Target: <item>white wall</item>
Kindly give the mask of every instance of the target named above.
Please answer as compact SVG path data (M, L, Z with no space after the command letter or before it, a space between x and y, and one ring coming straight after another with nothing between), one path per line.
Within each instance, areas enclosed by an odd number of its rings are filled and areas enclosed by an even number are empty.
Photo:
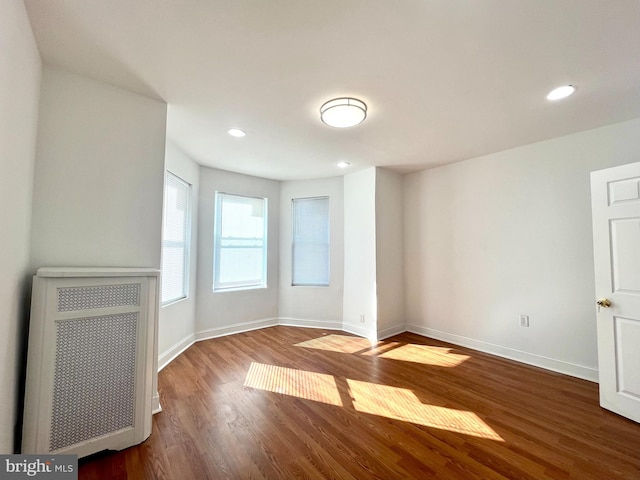
M596 329L589 175L590 171L640 160L640 119L538 143L406 176L404 205L406 314L410 330L488 351L586 378L597 379ZM530 314L530 328L519 327L519 314Z
M403 332L405 328L404 302L403 227L403 178L400 174L381 168L376 168L375 213L376 271L377 315L377 326L378 338L384 338Z
M44 68L42 81L37 156L35 171L31 255L31 264L34 269L43 266L97 266L160 267L162 206L166 120L166 104L102 83L55 69Z
M161 307L159 315L159 330L158 334L159 356L159 364L161 368L178 354L192 343L195 337L195 322L197 278L197 237L199 186L199 178L200 166L168 140L166 148L165 168L191 185L191 198L189 284L187 298L171 304Z
M375 207L376 169L373 167L344 176L344 290L343 313L343 329L369 338L377 337L376 253L376 219ZM365 319L364 323L359 321L362 314Z
M344 271L344 254L343 177L333 177L319 180L289 181L281 183L280 200L280 282L279 313L281 323L300 325L321 326L327 321L326 328L340 328L342 322ZM330 204L330 287L292 286L292 220L291 203L293 198L318 197L328 195Z
M279 218L280 182L205 167L201 167L200 172L199 216L198 229L198 265L196 299L196 339L206 338L258 327L277 324L279 288ZM248 196L264 197L268 199L267 279L267 288L213 293L213 249L214 227L214 203L215 191Z
M26 298L30 280L29 273L29 243L34 166L41 71L41 61L22 0L7 0L0 3L0 98L0 200L3 206L0 210L0 223L3 227L0 254L2 269L0 276L0 383L3 387L0 394L0 454L13 453L18 399L21 349L24 344L26 309Z

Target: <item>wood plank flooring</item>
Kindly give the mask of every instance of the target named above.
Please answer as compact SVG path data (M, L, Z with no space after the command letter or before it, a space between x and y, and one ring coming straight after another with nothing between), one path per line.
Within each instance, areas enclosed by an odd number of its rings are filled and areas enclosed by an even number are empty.
M196 343L158 374L163 412L154 416L153 433L145 443L123 451L100 454L80 461L79 479L336 479L340 480L391 479L578 479L583 480L640 479L640 425L598 407L598 385L408 333L401 334L372 346L362 339L341 332L289 327L274 327Z

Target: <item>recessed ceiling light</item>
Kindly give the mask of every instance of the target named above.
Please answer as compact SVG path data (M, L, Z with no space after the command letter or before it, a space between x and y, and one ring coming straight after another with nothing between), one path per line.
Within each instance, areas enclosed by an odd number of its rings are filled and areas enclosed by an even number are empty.
M242 137L246 136L246 132L240 129L236 129L234 128L229 130L228 129L228 134L235 137Z
M546 98L549 100L557 100L568 97L575 92L575 87L572 85L566 85L556 88L549 93Z
M323 104L320 109L321 119L326 125L338 128L345 128L357 125L366 119L367 112L367 105L358 99L345 97L346 98L337 98L329 101Z
M340 161L342 162L338 162L337 165L340 168L346 168L350 166L350 162L344 161Z

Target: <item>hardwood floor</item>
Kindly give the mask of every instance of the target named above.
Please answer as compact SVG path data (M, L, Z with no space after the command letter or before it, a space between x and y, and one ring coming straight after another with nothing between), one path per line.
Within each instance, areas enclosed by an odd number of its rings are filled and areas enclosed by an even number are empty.
M401 334L372 347L364 340L341 332L287 327L274 327L196 343L159 373L159 386L163 412L154 416L153 433L144 444L119 452L109 452L80 461L79 479L328 479L351 480L376 479L581 479L640 479L640 425L598 407L598 385L408 333Z

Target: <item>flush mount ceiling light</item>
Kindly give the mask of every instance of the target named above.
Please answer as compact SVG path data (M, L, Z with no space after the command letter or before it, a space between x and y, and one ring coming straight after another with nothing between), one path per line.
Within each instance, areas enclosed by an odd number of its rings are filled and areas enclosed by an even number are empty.
M342 162L338 162L337 165L340 168L346 168L350 166L350 162L344 161L340 161Z
M568 97L575 92L575 87L572 85L565 85L554 89L545 97L549 100L557 100Z
M233 129L228 130L228 134L235 137L239 137L238 138L246 136L246 134L243 130L239 129L231 128Z
M339 128L345 128L357 125L366 119L367 112L367 107L365 103L357 99L345 97L343 98L337 98L324 103L320 109L321 119L328 126Z

